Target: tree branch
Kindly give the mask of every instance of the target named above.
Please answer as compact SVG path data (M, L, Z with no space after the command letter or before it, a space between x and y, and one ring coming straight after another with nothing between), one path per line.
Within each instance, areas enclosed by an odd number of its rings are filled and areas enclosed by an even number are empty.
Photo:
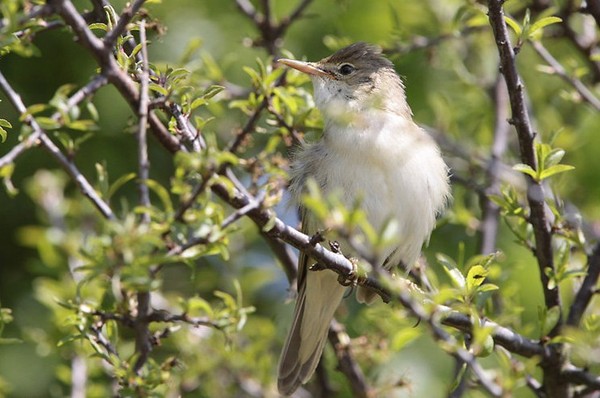
M489 199L489 195L498 195L500 192L500 187L501 181L500 174L503 156L508 144L509 126L506 122L508 115L508 94L505 83L503 78L499 75L494 85L493 98L495 106L495 122L492 147L489 161L486 168L487 184L484 195L481 195L482 218L480 230L481 234L480 253L485 254L489 254L496 251L496 241L500 216L500 210L498 206Z
M570 309L567 320L567 324L571 326L578 326L584 313L596 291L596 285L600 276L600 243L597 243L594 248L592 253L588 258L588 269L582 284L575 297Z
M79 187L83 195L87 197L101 213L106 219L114 219L116 218L110 207L98 194L72 161L63 154L31 115L29 115L25 118L25 122L34 130L33 134L41 144L58 162L71 177ZM21 115L25 114L27 110L21 98L12 88L0 71L0 86L16 109Z
M147 182L149 178L149 170L150 166L148 157L147 134L148 105L149 101L148 87L149 85L149 70L147 49L146 42L146 36L145 21L143 20L139 23L140 33L141 53L142 61L142 69L140 75L140 96L138 114L138 132L137 136L138 144L138 188L140 201L140 205L145 209L142 213L142 223L146 224L150 222L150 216L148 210L151 204Z
M74 31L81 44L91 52L101 68L103 73L114 86L116 87L135 113L137 113L139 106L139 94L136 85L128 75L121 69L112 55L111 48L106 46L103 41L95 36L87 26L85 21L75 8L70 0L48 0L55 10ZM154 113L150 112L148 115L148 122L154 134L164 147L172 153L174 153L180 150L187 151L176 138L172 136Z
M517 131L521 160L525 164L537 170L537 164L534 141L536 135L532 128L525 102L524 86L518 73L515 61L515 53L511 45L502 7L503 0L489 0L489 16L498 49L502 74L504 75L509 95L512 114L511 122L515 127ZM554 270L553 250L551 245L552 239L551 226L546 214L545 195L543 186L534 180L530 176L526 176L528 188L527 197L531 213L530 221L534 231L535 241L535 255L537 259L546 308L557 307L561 310L561 304L558 286L549 289L549 278L546 273L546 269ZM559 333L563 315L550 335L553 336Z
M534 144L535 134L532 129L525 103L524 87L516 68L515 53L511 45L506 24L501 0L488 0L489 17L500 59L501 70L505 78L510 100L512 115L511 123L516 127L518 137L521 161L537 171L537 163ZM546 216L545 196L543 185L526 175L528 187L527 197L531 213L529 220L533 228L535 240L535 255L537 259L540 279L543 291L546 309L558 308L560 312L558 321L549 335L554 336L559 334L564 320L561 304L558 283L554 288L549 288L549 278L546 273L547 268L554 272L554 266L551 225ZM540 364L544 372L543 384L544 390L549 398L559 398L572 396L569 384L560 382L561 370L565 361L563 354L562 345L558 345L554 355Z
M338 361L338 369L345 375L349 382L354 397L361 398L374 397L374 392L367 382L365 376L353 357L350 339L342 324L333 319L328 334L328 338L330 343L334 349L336 357Z
M600 111L600 100L578 79L569 75L564 68L543 45L541 42L536 41L532 41L532 46L541 58L552 68L553 72L569 84L574 87L584 101L590 104L596 111Z
M107 84L107 80L105 76L97 75L94 79L74 93L67 101L64 112L68 112L100 88ZM0 169L5 166L15 161L17 157L27 150L39 144L39 133L34 131L22 141L13 147L10 151L0 158ZM55 112L51 117L54 121L58 121L64 116L59 112Z
M127 29L127 25L137 13L146 0L136 0L132 3L129 3L127 7L122 11L116 25L115 25L111 31L107 33L104 39L105 46L108 48L112 48L112 47L119 36L121 36Z

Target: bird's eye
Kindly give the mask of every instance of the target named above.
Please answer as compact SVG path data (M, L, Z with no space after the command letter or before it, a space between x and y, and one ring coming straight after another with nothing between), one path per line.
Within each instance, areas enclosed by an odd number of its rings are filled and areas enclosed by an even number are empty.
M342 64L339 68L339 73L345 76L346 76L354 72L355 68L353 65L349 64L345 63L347 64Z

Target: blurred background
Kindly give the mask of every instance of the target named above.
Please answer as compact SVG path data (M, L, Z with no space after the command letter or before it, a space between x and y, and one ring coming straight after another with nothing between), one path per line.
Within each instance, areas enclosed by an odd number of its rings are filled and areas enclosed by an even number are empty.
M492 90L498 77L497 56L490 27L474 22L472 28L464 21L481 16L460 14L464 6L479 7L476 2L431 0L316 0L307 8L306 17L292 24L281 46L284 54L315 61L329 55L340 42L366 41L379 44L386 49L406 83L408 100L418 123L431 127L473 157L465 158L456 153L444 153L460 179L484 184L485 174L475 164L476 157L489 158L495 120ZM64 253L53 246L53 240L64 240L65 231L85 225L71 225L68 214L91 212L91 206L75 196L76 188L44 150L34 148L18 159L12 180L15 194L0 189L0 305L11 309L15 320L3 331L3 336L23 340L18 344L0 345L0 397L58 397L70 395L72 351L56 347L63 333L57 302L73 293ZM173 337L158 355L181 352L179 378L191 396L257 396L275 396L274 377L277 358L293 306L289 299L287 278L252 224L244 220L230 243L230 261L214 256L201 259L195 269L178 264L164 270L163 290L167 298L185 297L196 294L209 299L215 289L235 294L234 280L240 281L245 305L256 307L243 329L230 340L212 330L197 328L184 338ZM575 222L582 222L591 237L600 233L600 133L600 119L596 111L581 102L564 82L543 68L543 62L527 44L519 54L518 65L525 81L535 129L544 141L567 150L564 162L577 168L553 180L552 187ZM257 57L269 63L267 52L251 46L258 33L232 0L170 0L146 5L164 33L150 33L150 61L155 64L179 65L183 59L188 70L202 70L215 63L226 81L243 91L251 85L243 66L255 66ZM433 397L445 395L453 379L454 361L435 344L425 328L405 328L415 323L381 303L367 308L358 305L349 298L337 317L346 324L350 337L365 336L354 343L356 354L373 385L390 387L381 396ZM97 68L93 59L75 43L66 29L52 29L36 36L37 54L26 59L13 54L0 56L0 69L27 105L47 102L62 84L84 85ZM94 181L97 171L96 162L103 163L111 179L137 170L136 145L131 126L136 122L129 108L113 87L103 87L92 100L100 115L98 131L80 148L75 163ZM498 265L492 268L491 279L499 285L504 307L513 309L502 320L519 329L520 333L538 339L538 308L543 303L535 261L529 251L518 245L509 230L502 224L497 247L503 252ZM442 285L450 283L435 262L435 253L467 258L479 252L478 228L481 216L479 197L469 185L454 183L454 200L424 252L435 280ZM222 103L209 109L216 119L207 127L225 143L246 116ZM544 44L571 71L587 78L583 58L562 39L548 39ZM150 144L151 178L167 184L174 168L171 156L152 139ZM0 117L10 120L14 128L0 148L0 157L18 141L18 116L4 95L0 92ZM99 361L89 371L88 396L107 396ZM273 1L275 17L289 14L296 1ZM519 163L513 131L504 161L510 165ZM342 376L331 373L341 396L351 396ZM118 194L134 203L136 196L135 184L126 185ZM293 224L296 212L282 204L279 208L280 216ZM526 2L508 1L507 8L521 14ZM52 214L59 214L68 229L53 228ZM515 386L515 396L533 396L524 386ZM113 204L119 214L127 211L115 197ZM199 45L196 55L186 58L186 50ZM418 46L428 38L440 40L431 45ZM59 203L47 203L50 191ZM517 177L510 177L517 188L523 182ZM113 1L118 12L126 2ZM377 356L366 355L374 345ZM89 3L77 1L82 11Z

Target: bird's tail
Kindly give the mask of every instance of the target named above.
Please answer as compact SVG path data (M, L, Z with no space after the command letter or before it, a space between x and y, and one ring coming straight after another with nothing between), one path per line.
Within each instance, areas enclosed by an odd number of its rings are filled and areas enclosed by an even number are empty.
M312 272L308 271L305 283L300 287L295 309L293 322L283 349L279 363L278 384L279 392L284 395L290 395L302 384L306 383L312 375L318 363L327 339L327 332L335 311L343 298L345 288L338 283L336 274L329 271Z

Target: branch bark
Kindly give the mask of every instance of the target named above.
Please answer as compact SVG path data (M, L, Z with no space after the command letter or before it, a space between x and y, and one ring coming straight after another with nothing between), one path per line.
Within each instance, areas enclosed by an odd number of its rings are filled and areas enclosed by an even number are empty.
M535 170L538 168L535 152L535 134L532 128L525 102L524 86L517 70L515 59L516 55L510 41L501 0L488 0L489 16L499 54L501 70L505 78L510 100L512 116L511 123L515 126L518 138L521 161ZM563 321L562 309L558 285L550 289L549 278L546 273L547 269L554 271L554 264L552 246L552 233L551 226L546 214L545 197L544 188L541 183L534 180L530 177L526 176L528 187L527 198L530 209L530 222L533 228L535 240L535 254L538 264L540 280L544 294L544 301L547 309L558 308L561 312L558 322L550 333L550 337L559 335ZM572 393L569 384L561 382L561 372L564 362L561 346L558 345L554 355L540 364L544 372L543 387L549 398L557 398L570 397Z

